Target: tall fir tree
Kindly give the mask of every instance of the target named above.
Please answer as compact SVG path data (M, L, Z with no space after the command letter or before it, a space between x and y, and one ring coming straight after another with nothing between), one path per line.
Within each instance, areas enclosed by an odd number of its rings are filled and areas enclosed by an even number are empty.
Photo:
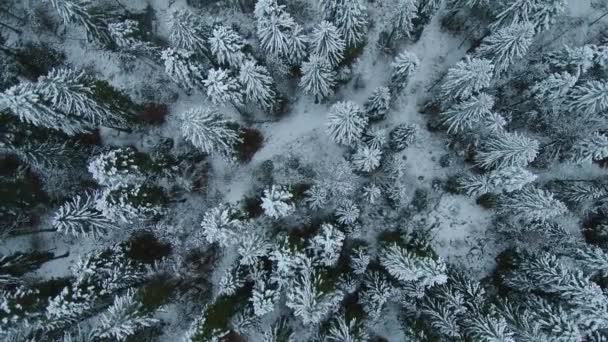
M483 89L489 86L493 76L493 71L494 67L489 60L474 58L467 56L464 60L457 63L455 67L449 69L446 78L441 88L443 97L454 99L466 99L478 93Z
M223 155L228 155L233 152L234 147L240 140L240 136L235 124L222 116L217 110L206 107L197 107L183 112L181 116L181 128L182 136L189 141L196 147L205 153L217 153Z
M533 140L518 133L512 133L502 132L494 135L490 136L483 140L480 148L477 152L476 158L478 165L486 169L497 168L501 168L509 166L514 166L525 167L536 158L539 150L539 141Z
M166 48L161 54L161 59L164 63L165 71L169 77L181 87L188 92L201 88L203 80L203 71L197 61L193 52L183 49Z
M339 32L344 39L347 47L351 48L359 46L365 39L367 31L368 20L367 17L367 8L362 4L361 0L354 0L350 1L345 1L338 7L334 22Z
M311 50L313 54L327 60L330 65L334 67L338 65L344 58L344 52L346 45L337 28L331 23L327 21L322 21L315 29L312 34L310 39L311 43Z
M336 84L336 78L337 76L331 65L327 62L325 58L315 55L309 56L309 61L303 63L302 68L302 76L299 85L307 94L314 96L315 100L318 101L324 99L333 94L333 89Z
M182 49L196 53L206 54L208 52L207 41L210 35L210 28L206 27L200 18L200 17L187 10L177 10L172 15L172 19L169 39L173 47L177 49Z
M241 65L239 72L238 79L243 87L243 91L246 101L255 103L266 109L271 109L276 102L276 93L274 89L274 82L268 71L264 66L258 65L252 60L247 60Z
M394 95L399 92L406 87L410 79L414 74L419 66L420 62L417 56L409 51L404 51L399 54L391 65L392 70L391 77L390 88Z
M360 140L368 122L361 108L350 100L345 102L338 102L331 107L328 118L327 131L331 138L337 143L352 146Z
M507 214L512 217L522 219L527 222L538 221L546 221L554 218L567 212L566 206L561 202L554 198L553 194L547 191L532 186L503 197L499 200L498 209L499 213L503 214Z
M534 26L528 23L516 24L500 29L482 41L481 46L474 52L477 56L491 60L495 67L495 75L499 76L505 73L516 60L523 57L527 54L531 44L535 33Z
M242 90L236 78L232 76L229 70L220 68L209 70L206 79L203 80L203 84L206 88L206 94L212 103L216 105L222 105L231 104L237 107L243 106L243 99L244 101Z
M219 64L236 68L239 67L245 58L243 51L244 43L243 38L232 29L218 24L213 30L208 40L209 42L211 52L217 60Z
M448 110L441 113L444 125L448 126L448 132L453 133L458 133L463 131L472 129L482 121L482 120L490 115L494 104L494 98L486 93L481 93L453 106Z
M58 13L65 25L68 25L72 23L77 23L83 26L89 39L97 42L106 47L112 47L114 43L112 38L108 30L106 21L98 14L95 14L83 5L89 3L76 0L45 0L50 2L52 6Z

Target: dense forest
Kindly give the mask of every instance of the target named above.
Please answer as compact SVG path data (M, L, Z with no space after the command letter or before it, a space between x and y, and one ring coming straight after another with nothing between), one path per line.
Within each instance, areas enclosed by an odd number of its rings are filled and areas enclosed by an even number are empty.
M164 342L250 341L257 342L554 342L608 342L608 0L0 0L0 340L10 342Z

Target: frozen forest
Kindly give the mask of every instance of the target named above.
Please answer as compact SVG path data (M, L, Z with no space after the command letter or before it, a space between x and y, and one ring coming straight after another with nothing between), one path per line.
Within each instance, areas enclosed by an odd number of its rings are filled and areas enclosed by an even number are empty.
M0 0L0 342L608 342L608 0Z

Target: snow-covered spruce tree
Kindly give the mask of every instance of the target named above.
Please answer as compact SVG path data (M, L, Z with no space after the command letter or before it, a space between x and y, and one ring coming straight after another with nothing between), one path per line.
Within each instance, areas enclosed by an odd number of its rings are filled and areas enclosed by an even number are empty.
M220 247L226 248L239 242L240 234L243 228L243 224L237 217L237 213L234 208L225 205L221 205L206 212L201 223L201 230L195 235L199 235L208 243L218 243Z
M181 49L195 53L206 53L208 49L206 43L210 33L210 29L205 26L200 17L195 15L187 10L177 10L172 15L172 19L169 39L173 47L177 49Z
M382 155L382 151L378 149L372 148L366 145L361 145L357 148L357 152L353 156L352 162L356 169L360 171L367 172L371 172L380 166L381 159Z
M312 325L320 323L328 314L337 309L339 302L343 299L343 294L339 291L332 293L328 293L322 289L323 282L320 276L316 273L315 269L311 266L309 261L305 261L303 266L299 271L296 277L287 291L287 297L286 306L293 310L293 314L301 320L304 325Z
M537 176L531 172L521 167L507 167L495 170L485 175L467 175L459 179L459 187L470 196L476 196L488 193L512 192L520 190L526 185L535 181Z
M264 211L266 215L272 218L277 219L284 217L290 214L296 208L292 202L293 195L285 188L281 186L272 185L269 189L264 189L264 194L262 198L262 202L261 206Z
M513 338L513 333L509 328L504 318L496 318L482 314L479 314L474 317L467 319L466 322L465 332L472 340L479 341L515 341Z
M526 137L517 133L500 132L485 139L477 152L476 158L477 164L486 169L497 168L501 168L509 166L514 166L525 167L536 158L539 148L539 142Z
M441 88L442 96L451 99L466 99L478 93L483 89L489 86L493 76L494 67L490 61L485 59L472 58L466 55L465 59L457 63L456 66L449 69Z
M516 218L529 222L534 221L546 221L564 214L568 211L565 205L555 198L553 194L545 190L531 186L502 197L498 202L498 212L503 215L507 215Z
M350 200L343 200L340 204L336 209L336 214L338 222L344 225L353 225L359 219L361 211L360 210L355 203Z
M363 307L363 309L370 317L374 321L379 319L386 304L390 302L393 296L397 294L397 289L393 287L384 274L377 271L372 271L365 275L361 292L359 302Z
M196 107L182 113L180 117L181 123L181 130L182 136L203 152L208 154L217 153L223 155L229 155L233 150L235 145L241 141L240 134L236 128L236 124L228 120L215 109L207 107Z
M554 23L555 19L565 11L565 0L515 0L506 2L499 2L494 10L495 14L495 20L490 27L494 28L511 25L531 23L537 31L541 31L546 30Z
M337 13L333 21L337 27L338 31L344 39L347 47L357 47L364 41L367 31L368 20L367 19L367 8L363 5L361 0L354 0L350 1L345 1L340 4L337 9Z
M255 316L263 316L270 313L274 311L275 307L279 300L281 294L277 285L269 282L268 280L260 279L255 281L252 292L252 297L250 298Z
M153 44L144 40L144 34L138 22L134 20L126 19L128 20L109 24L108 29L111 36L116 45L116 47L121 54L121 58L128 60L134 60L139 56L144 56L153 57L158 48Z
M420 0L418 4L418 12L421 17L431 18L439 9L443 4L445 0Z
M392 70L391 77L390 87L394 96L402 90L407 86L409 79L413 76L417 69L420 62L417 56L409 51L404 51L399 54L391 65Z
M123 295L115 297L112 305L102 313L98 322L91 332L93 339L101 339L99 340L111 339L121 341L125 340L143 328L152 326L159 322L150 314L144 312L142 303L137 300L135 291L130 289Z
M312 34L310 39L311 45L311 54L319 56L327 61L333 67L337 66L344 58L344 52L346 45L337 28L331 23L327 21L322 21L315 29Z
M286 57L290 54L290 48L293 32L298 25L290 14L285 11L285 6L277 4L276 0L258 1L256 4L256 24L257 32L262 48L268 53L275 56Z
M483 40L480 47L476 50L475 55L492 61L495 67L494 71L496 76L503 75L517 59L521 58L527 54L534 35L534 26L528 23L517 24L502 28Z
M144 180L147 171L145 166L152 162L147 155L138 152L135 148L129 147L124 147L111 150L100 154L91 159L88 166L88 170L98 184L106 186L112 186L122 184L136 183Z
M418 133L419 129L418 125L412 124L404 124L399 125L393 129L390 133L390 145L393 150L397 152L402 151L414 142Z
M203 80L203 84L206 88L206 94L213 104L220 105L231 104L237 107L243 106L243 94L237 79L230 74L228 70L219 68L217 69L212 69L208 71L207 78Z
M276 101L276 93L274 89L274 82L268 71L264 66L258 65L252 60L246 60L241 66L239 71L238 80L244 88L243 91L246 101L256 103L265 109L269 109L273 107Z
M389 87L377 87L374 91L364 104L364 108L367 115L370 121L382 120L388 112L390 108L391 100L391 95Z
M382 196L382 189L377 185L373 183L370 183L362 188L362 193L363 197L367 202L371 204L375 204L380 201L380 200Z
M242 37L232 29L218 24L213 30L208 40L209 42L211 52L218 62L222 65L233 67L239 67L245 58L245 56L242 50L244 46L244 41Z
M367 118L361 108L353 102L349 101L343 101L335 104L331 107L328 117L327 127L326 131L333 141L339 144L343 144L348 146L352 146L360 140L365 129L368 123Z
M328 223L323 223L319 232L310 240L309 249L311 253L313 264L328 267L332 267L336 265L341 252L345 237L344 233L343 233L335 227Z
M435 259L429 256L422 257L415 254L396 244L393 244L383 249L380 256L380 263L388 272L392 276L402 282L409 282L413 281L424 287L429 287L447 282L446 265L440 258Z
M323 58L316 55L309 56L309 61L302 63L302 76L299 85L305 93L314 96L316 101L324 99L333 94L333 89L336 84L336 78L337 76L331 65Z
M585 115L593 115L608 109L608 81L604 82L592 80L575 87L569 94L567 102L568 109L574 114Z
M608 254L601 248L589 245L576 249L574 253L574 257L576 260L582 267L586 274L593 276L602 275L600 276L604 277L608 276Z
M285 58L289 64L289 65L294 66L300 65L305 59L308 55L309 45L309 40L307 35L301 25L296 25L293 30L291 36L289 43L289 47L287 56Z
M394 37L405 37L410 38L414 30L414 22L418 17L418 4L416 0L397 0L391 9L394 13L390 23L390 31L386 40L386 45L390 45Z
M152 185L130 184L121 184L103 190L101 198L97 202L96 208L103 213L103 215L113 220L118 219L125 223L133 223L137 221L149 219L160 216L165 212L166 197L161 188Z
M388 145L388 134L386 129L378 128L369 128L364 132L363 139L364 143L371 148L375 149L382 150Z
M571 153L571 160L576 163L580 164L595 161L599 161L608 157L608 136L597 132L590 136L579 141L573 146Z
M326 187L316 184L315 184L305 192L306 198L306 202L312 210L318 209L322 209L329 201L329 193Z
M250 229L246 230L240 240L237 248L237 252L240 258L239 263L242 265L251 267L257 264L261 258L267 257L271 251L273 246L272 242L268 238L263 231L255 231Z
M112 47L113 41L111 36L107 28L107 24L99 15L91 13L91 11L85 7L90 2L77 0L45 0L51 3L52 7L56 10L63 21L64 25L68 25L73 23L77 23L83 26L86 32L88 39L95 41L107 47Z
M537 83L532 87L531 91L535 99L546 108L557 112L561 109L561 105L566 101L568 94L578 81L578 77L567 72L563 72L561 73L556 73L552 74L547 78Z
M203 70L200 68L193 52L183 49L166 48L161 55L161 59L163 60L166 74L181 87L188 92L190 92L201 87L203 80Z
M482 93L477 96L474 96L462 102L455 104L446 111L441 113L442 120L444 125L448 126L448 133L458 133L463 131L472 129L486 117L490 115L495 102L493 97L487 94Z
M369 337L363 324L355 319L348 320L342 316L339 316L331 321L325 340L329 342L363 342L368 341Z
M58 209L53 218L52 223L53 228L63 234L77 236L90 236L95 237L105 235L107 231L117 228L114 223L103 215L96 207L96 203L99 199L100 193L86 193L81 196L78 195L69 201L65 203Z

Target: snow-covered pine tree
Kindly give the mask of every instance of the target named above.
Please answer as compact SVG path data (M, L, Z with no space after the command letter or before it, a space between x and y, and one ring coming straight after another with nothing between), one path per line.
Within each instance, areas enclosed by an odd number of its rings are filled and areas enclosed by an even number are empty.
M465 331L466 335L476 341L515 341L513 338L513 333L509 328L504 318L496 318L479 313L479 314L474 317L470 318L465 321L466 323Z
M211 52L217 60L219 64L235 68L241 65L246 56L242 51L245 44L243 38L231 28L221 25L217 25L213 30L208 40Z
M502 197L498 202L498 212L508 216L521 219L528 222L535 221L546 221L564 214L568 211L566 206L561 202L554 198L553 194L545 190L540 189L534 186L530 186L518 191Z
M608 276L608 254L601 248L590 245L586 245L586 246L576 249L574 253L574 257L578 263L582 266L586 274L593 276L602 275L600 276L604 277Z
M386 40L387 45L391 43L394 37L410 37L414 30L414 22L418 17L418 1L414 0L398 0L392 9L393 13L393 17L390 24L390 32Z
M325 187L317 184L315 184L309 189L305 191L306 199L305 201L312 210L324 208L329 200L329 193Z
M295 206L292 202L293 195L285 188L281 186L272 185L269 189L264 189L264 194L262 198L262 202L261 206L264 211L266 215L272 218L277 219L284 217L288 215L295 210Z
M153 57L158 48L153 44L143 39L144 35L138 22L134 20L128 19L127 20L109 24L108 27L109 32L118 49L121 54L121 58L129 60L133 60L140 56L144 56Z
M315 29L312 34L310 39L311 45L311 53L324 59L333 67L335 67L344 59L344 52L346 45L337 28L331 23L327 21L322 21Z
M272 242L268 239L263 231L248 229L242 235L237 248L237 252L240 258L239 263L245 266L251 267L257 264L261 258L267 257L271 251L273 246Z
M338 222L344 225L352 225L356 223L360 216L361 212L360 210L354 202L350 200L343 200L340 204L336 209L336 214Z
M241 66L239 71L238 80L244 88L243 91L246 102L253 102L265 109L271 109L274 105L276 101L276 93L274 89L274 82L268 71L264 66L258 65L252 60L246 60Z
M135 148L129 147L124 147L111 150L100 154L91 159L88 166L88 170L98 184L105 186L112 186L120 184L125 184L136 183L144 180L146 176L146 170L141 167L151 161L147 155L138 152Z
M443 5L444 1L445 0L420 0L418 3L418 12L421 17L431 18L439 9Z
M525 167L536 158L539 148L539 143L537 141L516 133L500 132L485 139L477 152L476 158L477 164L486 169L497 168L501 168L509 166L514 166Z
M289 43L289 47L287 56L285 58L289 64L293 66L297 66L301 64L305 59L308 55L309 45L309 39L301 25L296 25L293 30L291 36ZM302 68L303 71L303 65Z
M229 155L233 150L235 145L241 141L240 135L237 129L237 125L223 117L216 109L206 107L196 107L182 113L180 118L181 122L181 130L182 136L206 154L216 153L224 155Z
M210 29L205 26L200 17L195 15L187 10L177 10L172 15L172 19L169 39L173 47L177 49L181 49L195 53L200 53L204 54L208 53L207 40L210 34Z
M547 78L537 83L532 87L531 91L537 101L544 106L543 108L551 109L556 112L561 109L561 105L567 98L568 94L578 81L578 77L567 72L563 72L561 73L556 73L552 74Z
M327 124L327 132L332 139L337 143L352 146L360 140L365 129L368 123L367 118L361 108L353 102L349 101L343 101L335 104L331 107Z
M588 163L594 161L599 161L608 158L608 136L595 131L591 136L578 141L573 147L571 153L571 160L577 164Z
M45 0L51 3L52 7L56 10L63 21L64 25L68 25L72 23L78 23L84 27L88 38L97 42L107 47L112 47L113 43L114 43L108 30L106 22L99 15L91 13L85 6L90 3L88 1L72 0Z
M565 0L514 0L506 2L499 2L495 10L495 20L490 27L493 28L502 27L511 25L531 23L537 31L541 31L546 30L554 23L555 19L565 11Z
M319 101L333 94L333 89L336 84L336 78L337 76L331 65L323 58L316 55L309 56L309 61L302 63L302 76L299 85L307 94L314 96L316 101Z
M212 69L208 71L207 78L203 80L203 84L206 88L206 93L213 104L218 105L232 104L237 107L243 106L243 95L237 79L230 74L228 70L219 68L217 69Z
M390 108L391 100L391 95L389 87L377 87L374 91L364 104L364 108L367 115L370 121L382 120L388 112Z
M338 6L336 15L333 21L337 27L338 31L344 39L347 47L353 48L359 46L365 39L367 31L368 20L367 19L367 8L362 4L361 0L353 0L349 1L344 1Z
M605 111L608 107L608 81L604 82L600 81L591 80L574 88L568 96L567 105L569 110L575 114L579 113L585 116L590 116Z
M316 273L314 268L311 266L309 261L305 261L303 266L287 291L287 297L286 306L293 310L293 314L301 320L304 325L318 324L332 311L336 309L343 296L339 291L335 293L328 293L322 289L323 282L320 276Z
M468 175L459 179L459 186L470 196L476 196L488 193L512 192L520 190L526 185L535 181L537 176L524 168L515 166L513 167L507 167L498 169L484 175Z
M335 266L340 256L345 237L344 233L343 233L331 224L325 223L321 225L320 230L310 241L309 249L313 257L312 258L313 264L328 267Z
M96 203L97 210L101 211L105 217L114 220L121 220L122 222L132 224L137 221L145 220L160 216L165 212L166 199L163 190L157 186L136 184L120 184L103 190L101 197Z
M415 254L396 244L392 244L383 249L380 256L380 263L386 269L390 275L403 282L410 282L414 281L423 287L430 287L436 285L444 284L447 280L447 271L446 264L440 258L436 259L429 256L422 257Z
M277 4L276 0L258 1L256 4L256 22L257 32L262 48L268 53L275 56L286 57L289 53L292 36L294 30L298 25L290 14L285 10L285 6Z
M413 124L409 124L403 123L394 128L390 133L390 145L393 150L397 152L402 151L414 142L418 133L419 129L417 125Z
M417 56L409 51L404 51L399 54L391 65L392 70L391 77L390 87L394 96L402 90L407 86L409 79L413 76L417 69L420 62Z
M161 59L163 60L166 74L181 87L187 91L190 92L197 88L201 88L203 80L203 71L198 65L198 63L193 52L183 49L166 48L161 54Z
M382 191L380 187L374 183L370 183L370 184L363 187L362 190L363 197L368 203L372 204L376 204L380 199L382 195Z
M388 134L386 129L378 128L368 128L364 133L363 140L367 146L374 149L383 150L387 146L388 142Z
M533 24L523 23L521 24L516 24L500 29L482 41L481 46L476 50L475 55L492 61L495 67L494 71L496 76L503 75L517 59L521 58L527 54L535 33Z
M279 289L276 284L272 284L266 279L259 279L255 281L252 292L252 296L250 299L253 307L253 311L256 316L263 316L270 313L274 311L276 305L280 298L281 292L280 294Z
M448 126L448 133L458 133L467 130L471 130L477 125L486 117L490 115L495 102L493 97L485 93L482 93L454 105L449 109L441 113L442 120L444 125Z
M342 316L339 316L331 321L325 340L329 342L363 342L368 341L369 337L363 324L356 319L348 320Z
M239 242L240 234L243 228L243 223L237 218L237 214L235 210L229 206L218 206L206 212L201 223L201 230L195 234L200 235L202 239L204 239L206 243L218 243L221 247L226 248Z
M365 172L371 172L380 166L381 159L382 155L382 151L378 149L372 148L366 145L361 145L357 148L357 152L353 156L353 164L357 170Z
M159 322L157 319L153 318L151 314L144 311L143 304L137 300L135 291L130 289L123 295L116 296L112 305L106 311L102 313L98 322L91 332L93 339L112 339L118 341L123 341L143 328L149 327Z
M466 99L478 93L483 89L489 86L493 76L494 67L490 61L485 59L472 58L467 55L464 60L457 63L455 67L450 68L443 84L441 88L443 97L450 99Z
M360 296L359 303L363 306L363 310L368 314L373 321L379 319L386 304L390 302L392 297L397 293L397 289L393 287L384 274L377 271L373 271L366 274L364 278L362 289Z
M96 203L99 199L100 195L97 193L86 193L82 196L78 195L69 201L65 203L58 209L53 218L52 225L58 232L69 235L78 236L90 236L95 237L104 235L110 230L116 228L115 224L103 215L96 207Z

